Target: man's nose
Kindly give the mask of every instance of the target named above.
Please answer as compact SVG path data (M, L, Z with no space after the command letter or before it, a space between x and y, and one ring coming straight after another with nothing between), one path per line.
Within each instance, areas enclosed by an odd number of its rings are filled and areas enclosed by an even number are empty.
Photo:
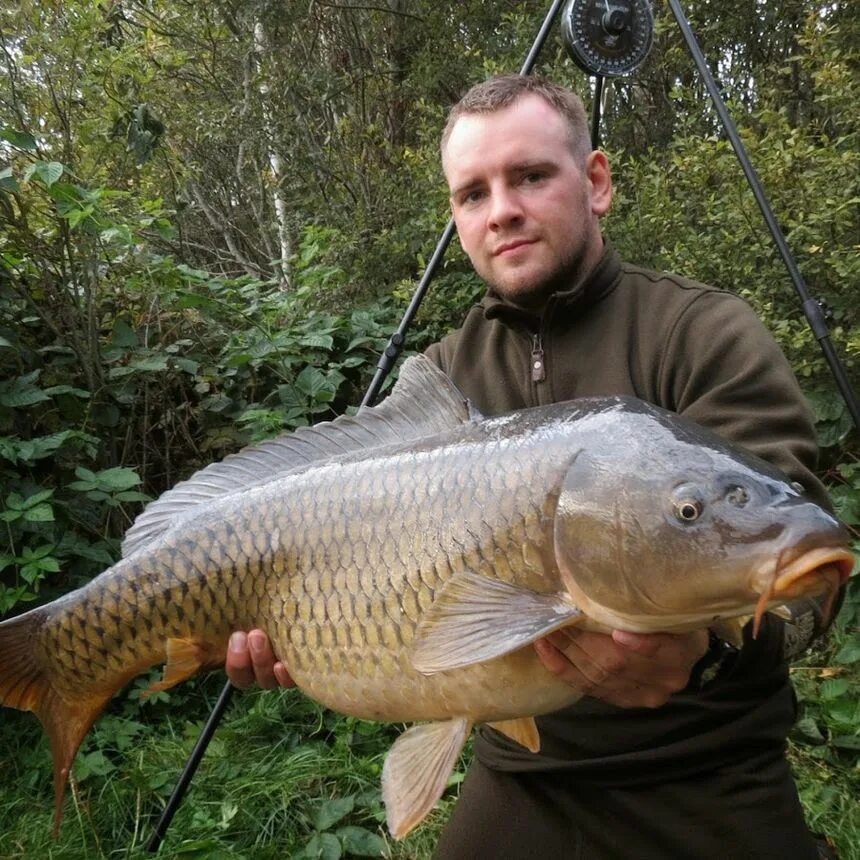
M521 203L514 189L506 188L495 188L492 192L489 216L489 226L493 228L504 227L522 220L523 216L523 211Z

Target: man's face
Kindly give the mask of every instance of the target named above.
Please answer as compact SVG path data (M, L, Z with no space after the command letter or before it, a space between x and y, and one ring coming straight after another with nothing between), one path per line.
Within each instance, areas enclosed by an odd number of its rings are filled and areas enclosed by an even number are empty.
M603 251L598 217L608 210L612 198L608 165L602 153L592 153L581 168L571 151L566 121L542 97L528 93L506 109L486 114L467 114L455 122L443 154L443 166L451 193L451 205L462 245L479 275L502 297L524 307L540 307L552 291L571 288L595 266Z

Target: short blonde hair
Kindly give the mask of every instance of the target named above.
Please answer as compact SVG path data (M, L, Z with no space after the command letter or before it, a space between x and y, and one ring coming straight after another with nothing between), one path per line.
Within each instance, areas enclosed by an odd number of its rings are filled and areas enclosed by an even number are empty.
M441 139L441 150L443 155L454 126L464 115L491 113L507 108L526 95L533 94L543 98L567 121L572 154L582 163L592 150L588 120L585 108L580 97L570 90L539 77L509 74L492 78L473 86L450 110Z

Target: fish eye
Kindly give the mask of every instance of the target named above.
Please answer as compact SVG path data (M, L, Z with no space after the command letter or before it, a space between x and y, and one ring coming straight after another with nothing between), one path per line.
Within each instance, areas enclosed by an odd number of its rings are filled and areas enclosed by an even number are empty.
M676 517L679 521L687 523L696 521L702 513L703 505L701 501L695 498L689 497L679 499L674 501L674 508Z
M729 488L725 497L727 502L737 507L744 507L749 503L750 497L748 490L744 487L739 485L736 485Z

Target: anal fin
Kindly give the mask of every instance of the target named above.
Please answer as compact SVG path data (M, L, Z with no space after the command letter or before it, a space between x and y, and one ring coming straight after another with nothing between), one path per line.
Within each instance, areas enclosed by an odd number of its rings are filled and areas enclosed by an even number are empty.
M212 645L197 640L180 638L169 638L166 643L166 651L167 659L162 679L150 685L142 695L144 699L155 693L169 689L193 676L203 669L220 665L224 660L223 654L216 654Z
M395 839L402 839L427 816L446 788L448 780L471 730L472 722L464 717L448 721L432 723L412 727L397 739L386 757L382 778L382 791L389 830Z
M514 719L488 723L489 726L527 749L533 753L540 752L540 736L533 716Z

